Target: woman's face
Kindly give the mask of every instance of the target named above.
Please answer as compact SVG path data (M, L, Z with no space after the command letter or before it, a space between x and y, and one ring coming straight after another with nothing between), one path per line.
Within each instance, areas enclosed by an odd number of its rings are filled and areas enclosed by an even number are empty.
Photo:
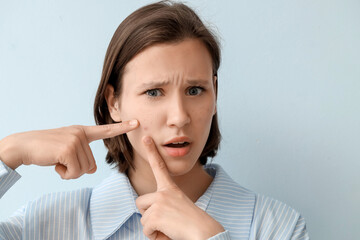
M149 47L137 55L126 65L123 77L122 88L118 102L119 115L122 121L136 119L141 123L139 128L127 134L134 151L134 158L135 166L146 163L146 155L142 140L145 135L151 136L160 154L166 163L169 171L173 176L183 175L192 169L197 161L204 147L208 137L213 116L216 112L215 78L213 76L211 56L202 42L195 39L188 39L178 43L168 44L160 44Z

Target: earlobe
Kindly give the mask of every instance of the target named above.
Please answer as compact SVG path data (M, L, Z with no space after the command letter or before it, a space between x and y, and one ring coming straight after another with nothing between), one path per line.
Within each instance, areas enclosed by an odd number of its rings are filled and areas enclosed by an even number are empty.
M118 99L116 99L114 92L114 88L109 83L106 87L105 94L106 101L108 106L109 113L114 122L120 122L121 120L119 102L118 104Z

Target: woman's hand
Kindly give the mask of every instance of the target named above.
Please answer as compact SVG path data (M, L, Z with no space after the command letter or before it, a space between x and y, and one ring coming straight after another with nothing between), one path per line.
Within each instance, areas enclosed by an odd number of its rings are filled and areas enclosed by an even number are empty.
M157 184L157 190L156 192L143 195L137 198L136 204L142 215L141 221L144 233L149 239L187 239L207 239L219 233L224 231L224 228L214 219L204 211L195 205L181 190L174 182L169 174L165 163L159 154L151 138L145 136L144 141L147 151L149 163L153 171Z
M138 127L138 120L134 121L96 126L85 126L77 125L48 130L32 131L14 134L4 138L0 142L0 158L9 168L15 169L22 164L27 165L32 164L42 166L47 166L56 165L55 169L62 179L74 179L79 177L86 173L94 173L97 169L95 160L89 145L90 142L101 139L110 138L130 131Z

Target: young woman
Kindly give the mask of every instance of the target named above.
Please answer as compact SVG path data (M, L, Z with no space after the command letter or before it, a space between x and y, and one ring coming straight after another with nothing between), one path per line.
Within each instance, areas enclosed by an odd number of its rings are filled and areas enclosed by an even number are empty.
M117 29L109 45L105 59L101 81L96 96L94 109L97 126L73 126L55 129L14 134L0 140L0 197L21 177L14 171L18 166L33 164L42 166L55 165L55 170L64 179L78 178L85 173L95 173L96 164L89 145L91 141L103 139L108 151L106 159L109 164L114 164L119 170L94 189L87 188L69 192L48 194L29 203L0 225L0 239L221 239L308 239L304 220L299 213L282 203L254 193L238 185L216 164L207 164L207 159L216 155L220 139L216 110L217 74L220 63L220 51L217 40L192 10L183 3L159 2L139 9L126 18Z

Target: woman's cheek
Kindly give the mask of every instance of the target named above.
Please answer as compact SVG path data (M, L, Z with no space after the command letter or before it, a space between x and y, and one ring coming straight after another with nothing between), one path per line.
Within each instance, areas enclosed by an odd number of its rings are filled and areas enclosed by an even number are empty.
M139 121L140 122L140 126L136 129L132 131L127 133L127 135L131 144L134 148L138 148L138 147L141 143L142 137L146 134L148 127L143 125L143 123Z
M144 146L142 140L144 136L150 136L152 137L149 126L150 126L148 122L139 120L140 124L140 126L136 129L128 133L127 134L129 140L134 150L142 155L144 152L145 151Z

